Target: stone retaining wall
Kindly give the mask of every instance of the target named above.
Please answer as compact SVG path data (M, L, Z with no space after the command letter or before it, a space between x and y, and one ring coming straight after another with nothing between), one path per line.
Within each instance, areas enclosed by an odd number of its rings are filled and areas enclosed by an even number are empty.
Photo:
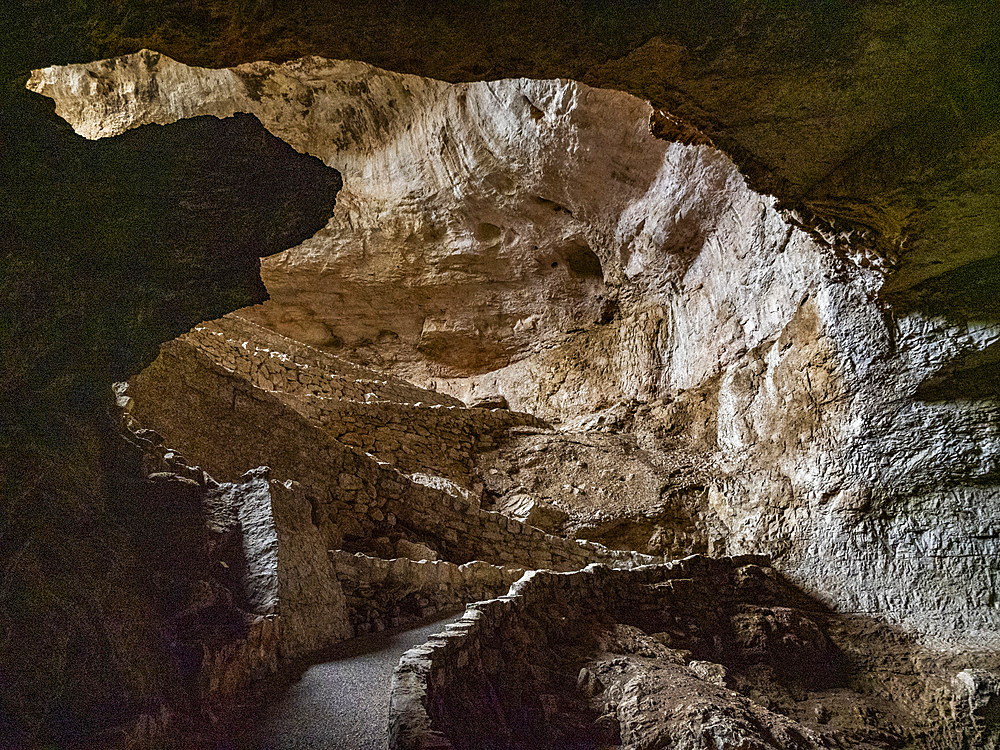
M400 379L370 370L276 333L237 316L230 315L214 321L203 323L181 338L208 354L214 361L244 376L259 388L303 395L319 395L362 402L371 401L464 407L464 402L452 396L423 389Z
M350 621L356 634L398 627L435 614L461 607L469 602L490 599L506 592L524 573L524 569L499 567L480 561L458 565L446 561L414 560L405 558L383 559L336 550L328 554L345 595Z
M363 450L407 473L425 473L443 476L467 487L471 484L471 462L478 448L491 446L495 438L513 426L548 426L542 421L528 414L467 407L461 401L357 366L233 316L202 324L181 338L227 370L245 378L253 386L276 395L319 426L334 439Z
M334 440L312 422L268 392L255 387L211 360L205 353L180 339L163 346L157 361L129 383L135 419L163 435L169 445L222 481L236 481L249 469L268 465L273 480L296 486L310 507L312 523L318 528L326 548L376 553L399 537L427 544L451 562L463 563L475 560L526 568L578 569L595 560L623 566L655 560L647 556L608 550L602 546L558 538L497 513L482 510L475 502L414 482L391 467Z
M301 492L270 479L267 468L254 468L235 481L220 484L200 468L189 465L152 430L137 428L129 409L135 403L121 399L123 425L130 440L142 450L148 477L145 491L136 500L134 512L145 517L163 543L157 558L157 569L164 571L158 585L165 587L164 636L183 665L188 690L204 708L213 710L231 703L261 681L271 679L283 662L294 661L353 636L345 597L329 559L323 537L312 522L310 505ZM155 549L155 541L141 537L136 542Z
M768 559L755 556L720 559L693 556L680 561L617 571L597 564L580 571L562 574L545 571L531 571L514 584L506 596L469 605L464 616L440 635L405 653L393 677L390 708L390 750L446 750L451 748L487 747L476 743L489 737L489 747L504 747L511 730L504 712L523 698L518 692L518 672L530 669L533 653L550 646L556 648L570 622L595 624L607 619L647 625L661 622L675 601L686 601L697 587L702 598L726 597L721 582L745 565L769 565Z
M600 544L557 537L497 512L483 510L476 502L460 497L444 496L439 490L410 482L400 482L387 475L380 487L384 487L385 510L393 515L399 524L409 529L448 559L459 562L466 562L479 559L502 565L562 571L578 570L592 562L603 562L620 567L630 567L663 561L662 559L635 552L609 549Z
M322 427L327 434L343 443L369 452L403 472L437 474L467 486L471 483L471 467L475 453L482 448L491 447L496 439L512 427L524 426L543 427L548 425L531 415L499 409L487 409L437 405L423 406L382 402L365 403L324 397L279 394L279 398Z

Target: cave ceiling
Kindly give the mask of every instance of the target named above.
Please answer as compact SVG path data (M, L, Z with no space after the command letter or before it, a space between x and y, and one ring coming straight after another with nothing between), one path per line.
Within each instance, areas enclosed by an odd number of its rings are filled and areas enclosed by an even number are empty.
M78 9L66 14L66 32L38 45L31 66L93 59L150 47L190 64L221 66L266 59L281 61L307 54L369 62L380 67L454 82L518 77L571 78L595 86L627 91L699 128L735 160L756 190L777 196L798 219L837 243L851 230L854 245L864 245L896 271L884 290L899 293L930 277L996 254L1000 85L998 10L994 4L966 2L740 2L730 1L601 3L435 2L327 2L270 0L256 3L200 3L198 11L149 11L143 3L122 3L90 14ZM69 60L65 46L56 46L68 33L80 50ZM89 31L73 35L74 21Z

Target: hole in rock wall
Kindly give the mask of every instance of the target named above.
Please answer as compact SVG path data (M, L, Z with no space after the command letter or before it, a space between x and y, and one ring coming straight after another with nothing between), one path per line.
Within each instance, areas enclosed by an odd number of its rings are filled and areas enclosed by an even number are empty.
M535 203L540 206L551 210L556 213L564 213L572 217L573 212L568 208L558 202L537 195L534 199Z
M486 223L481 223L476 226L474 235L477 240L486 243L490 243L500 238L502 234L502 229L494 224Z
M544 117L544 113L541 109L536 106L526 97L524 97L524 101L528 106L530 115L532 120L536 122L541 121Z
M579 277L604 280L604 274L600 258L587 244L578 242L570 245L564 250L564 257L571 273Z

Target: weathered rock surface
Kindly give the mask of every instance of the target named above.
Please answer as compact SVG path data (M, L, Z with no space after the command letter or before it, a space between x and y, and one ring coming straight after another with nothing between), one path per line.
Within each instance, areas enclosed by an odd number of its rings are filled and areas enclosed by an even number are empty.
M584 281L548 278L556 313L522 315L531 288L492 287L483 300L516 302L516 321L474 308L456 292L480 287L431 275L413 290L395 278L389 304L402 312L400 331L352 266L388 276L378 258L411 264L412 246L436 243L438 214L412 228L378 204L357 221L379 253L359 265L354 249L331 268L355 318L313 324L331 313L306 297L268 323L411 374L452 374L517 359L511 368L451 386L461 395L504 394L516 407L564 417L633 395L673 401L649 419L686 449L711 432L707 452L721 454L706 516L725 523L707 542L776 552L781 565L840 607L876 611L918 632L991 645L995 586L996 329L998 186L997 8L989 3L950 2L781 4L767 3L553 3L441 7L437 3L203 2L159 16L138 3L88 4L33 3L27 24L17 1L0 9L0 76L66 58L92 59L151 38L197 63L281 59L311 51L451 80L508 76L569 77L651 99L655 135L704 145L710 140L732 157L755 190L778 196L785 220L801 225L839 261L790 237L792 274L764 254L723 253L656 297L631 299L614 285L618 266L600 255L603 295L620 306L601 303L598 326L588 327L600 283L570 244ZM91 391L152 357L156 342L261 295L261 289L244 258L216 279L188 255L150 261L168 283L132 284L150 256L114 242L122 226L147 216L158 231L171 225L150 212L91 211L106 188L133 195L141 158L108 170L80 155L22 93L0 106L7 248L0 283L9 305L0 313L3 376L2 415L5 580L1 592L4 635L32 648L6 651L0 669L19 694L3 693L0 730L15 738L43 727L58 739L94 732L147 710L142 731L157 731L166 714L144 700L173 678L155 673L164 658L131 538L140 460L91 415L107 401ZM490 240L505 220L448 214L444 236L458 239L455 275L508 269L492 255L469 259L467 249L509 244ZM997 681L991 671L963 666L955 699L982 722L993 716ZM441 139L427 141L444 149L411 203L427 205L426 192L468 186L462 154ZM547 120L547 103L533 99L518 111L537 123ZM770 239L773 216L760 223L737 210L749 232ZM245 80L268 97L286 86L273 77ZM529 203L523 211L552 235L552 221ZM377 131L376 122L346 119L345 131ZM377 230L382 218L400 233L387 241ZM609 740L621 731L605 716L598 719ZM131 626L122 629L105 613L125 613ZM743 284L756 293L740 296L725 289ZM37 14L62 9L55 24ZM170 284L181 277L191 283L178 293ZM692 415L699 437L685 436ZM53 605L41 615L31 603Z
M496 449L481 454L476 468L484 484L483 504L507 515L525 520L553 533L596 541L614 548L629 549L675 558L706 552L713 535L709 528L712 518L706 507L708 481L713 476L704 449L694 451L669 448L635 436L633 420L598 419L587 420L592 429L582 431L583 425L563 425L556 432L526 428L517 430Z
M168 127L152 126L97 144L78 137L53 114L50 102L23 90L25 79L9 66L8 29L5 5L0 62L0 220L5 238L0 257L0 557L4 560L0 615L0 735L7 746L98 746L154 736L177 719L198 721L203 688L194 678L190 653L202 657L204 645L225 649L230 625L258 647L273 635L229 599L228 587L213 578L198 536L188 484L177 477L146 480L139 451L112 419L111 381L132 375L156 357L158 345L203 319L265 298L258 258L304 240L328 219L340 181L336 173L269 135L253 118L198 119ZM201 611L200 604L216 608L216 622ZM192 549L202 551L188 559L177 556ZM163 578L173 565L177 581ZM180 616L189 603L191 619Z
M910 271L899 274L900 288L979 258L994 256L998 192L996 139L1000 82L996 76L1000 15L994 5L953 0L897 3L833 0L816 6L759 1L721 4L712 0L658 3L580 3L556 0L543 6L385 3L380 0L334 5L316 0L276 0L233 7L218 0L206 0L206 6L162 16L129 12L130 6L65 14L68 28L86 26L88 14L101 16L86 29L92 46L110 56L152 45L191 64L226 66L258 59L283 60L305 54L366 61L380 67L454 82L504 78L569 78L647 98L661 111L656 130L671 137L698 138L689 124L696 126L735 160L756 190L777 195L834 244L848 227L884 259L898 253ZM17 43L40 30L15 25L12 48L62 53L68 45Z
M914 214L917 227L891 219L915 194L883 207L873 242L828 240L798 228L774 199L751 190L728 156L636 98L567 81L514 80L454 85L381 71L362 64L307 58L283 65L259 63L230 70L192 69L150 52L123 59L35 72L31 86L50 95L80 131L96 137L138 124L206 113L254 112L276 135L342 169L348 185L333 221L316 238L273 261L264 271L278 303L258 319L314 342L365 357L371 341L379 362L465 397L500 393L516 408L562 418L634 397L660 405L642 419L658 426L667 446L704 445L714 467L704 511L710 549L771 552L783 570L841 609L876 613L916 633L984 646L995 641L998 611L988 605L995 586L996 539L989 518L995 514L998 409L988 386L968 392L963 385L989 377L1000 326L972 302L989 299L990 268L948 270L993 251L980 242L965 255L950 240L967 235L969 220L990 227L990 130L955 141L954 164L927 184L959 179L973 152L987 154L971 184L977 196L959 231L940 246L940 278L927 279L932 228L952 214L937 204ZM784 197L844 189L864 196L861 175L877 157L840 151L855 137L828 142L813 162L798 157L770 183L746 152L763 153L758 126L745 126L729 148L759 187L763 181ZM618 71L628 80L641 63L694 70L655 40ZM870 103L873 51L851 76L849 88ZM872 44L883 16L869 8L845 25L860 24ZM736 53L727 47L705 85L735 73ZM773 113L765 94L736 108ZM913 131L901 126L886 141L895 146L912 142ZM818 78L784 79L798 98ZM820 186L825 158L846 165ZM898 240L913 229L912 252L896 253ZM850 131L888 124L860 118ZM891 65L878 84L903 79ZM974 34L961 49L989 44ZM704 119L679 100L677 112ZM829 212L857 217L845 203ZM908 112L907 95L890 103ZM919 14L913 29L935 23ZM813 135L794 143L818 148Z
M599 559L623 565L651 563L653 558L633 551L611 550L597 544L563 539L481 507L476 498L415 474L412 479L378 457L333 438L331 424L300 410L301 402L287 400L288 392L263 386L276 380L292 388L288 374L297 372L297 358L276 350L260 350L247 341L236 347L225 344L221 350L236 360L216 356L214 348L203 346L203 330L163 345L160 357L129 384L127 392L134 399L132 414L142 426L153 426L172 445L220 479L235 481L251 467L269 466L274 479L300 489L311 509L311 520L329 549L344 549L384 558L392 556L400 540L427 544L446 560L461 563L477 560L516 567L573 570ZM439 426L440 404L403 411L404 418L395 437L417 445L448 443L448 434L430 435ZM508 411L446 407L473 429L481 443L522 416ZM336 382L337 372L310 366L307 384ZM367 403L356 404L355 423L363 428ZM463 458L456 443L448 451L455 460ZM381 382L378 387L391 390L389 383ZM438 395L425 391L427 401ZM408 392L420 392L410 384Z
M759 558L710 560L695 556L669 565L609 572L596 565L571 574L529 573L514 585L506 597L473 605L448 632L409 652L401 660L393 685L392 749L401 750L430 747L485 750L532 748L678 747L689 750L742 749L874 748L996 746L998 727L995 717L978 723L971 720L973 710L986 717L991 686L988 670L974 674L961 666L979 657L930 652L869 618L832 614L789 585Z
M312 522L312 508L304 494L283 483L268 480L268 469L258 469L245 475L240 482L223 484L209 500L209 508L221 506L238 519L244 551L246 586L249 603L262 614L278 615L280 619L280 638L278 656L284 659L297 659L351 636L344 594L325 553L326 543L318 528Z
M79 404L84 409L97 383L102 397L113 380L123 380L154 360L159 343L179 335L198 322L267 298L259 276L260 257L300 242L315 232L331 212L340 182L338 174L265 133L252 117L198 118L169 127L150 126L105 142L91 143L66 130L40 100L5 109L4 138L20 145L2 161L4 184L17 184L23 173L34 173L38 179L11 193L3 205L3 222L11 227L11 240L3 250L5 317L1 345L12 354L3 358L3 402L20 408L5 410L5 430L18 428L18 418L28 422L29 405ZM61 325L54 325L50 314L62 314ZM23 341L35 341L32 347L17 347Z
M494 446L494 439L514 426L545 426L544 422L526 414L494 409L468 408L461 401L352 364L327 353L276 334L234 315L200 325L179 340L255 387L269 393L302 415L330 438L363 451L407 474L437 476L445 481L463 484L471 494L472 484L471 461L479 445Z
M649 130L650 107L634 97L568 82L517 80L459 86L383 71L358 63L305 59L281 66L260 63L231 70L190 69L155 53L145 52L110 63L37 73L30 86L56 98L61 113L88 138L105 136L145 122L168 122L197 113L255 112L275 132L299 149L337 165L347 180L335 218L314 244L267 264L263 275L276 303L249 314L305 342L337 347L384 365L398 362L402 371L423 377L475 374L497 369L566 331L614 321L619 282L659 259L662 273L673 276L706 239L698 236L696 216L704 212L730 220L728 195L691 181L689 199L656 200L680 186L687 171L703 172L714 187L742 180L725 157L706 147L684 147L655 138ZM628 347L611 336L610 352ZM616 325L622 337L640 335Z
M380 631L387 628L396 628L442 612L459 608L470 602L485 600L505 594L509 588L524 572L523 568L502 567L479 561L459 565L407 555L387 560L335 550L330 552L330 560L347 598L349 615L356 634ZM401 544L404 549L421 556L424 552Z

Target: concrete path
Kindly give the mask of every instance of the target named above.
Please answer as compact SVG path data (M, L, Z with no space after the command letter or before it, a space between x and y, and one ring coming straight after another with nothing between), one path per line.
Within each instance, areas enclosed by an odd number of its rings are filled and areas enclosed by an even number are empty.
M236 746L245 750L387 750L387 734L389 694L392 673L404 651L424 642L432 635L444 630L445 625L458 619L460 613L432 623L408 630L367 635L341 644L328 661L313 665L273 703L267 706L253 727L246 727Z

